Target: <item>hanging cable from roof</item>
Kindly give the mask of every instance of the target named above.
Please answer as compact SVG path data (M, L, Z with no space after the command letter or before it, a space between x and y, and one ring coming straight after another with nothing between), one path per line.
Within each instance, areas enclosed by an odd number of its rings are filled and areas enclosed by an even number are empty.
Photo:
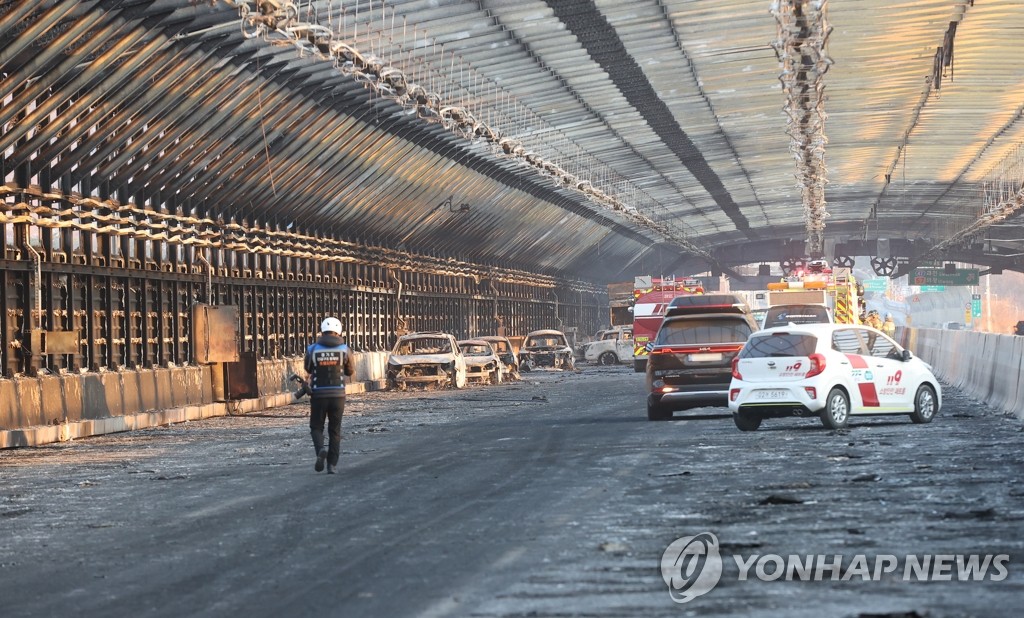
M778 22L778 38L771 43L782 66L782 71L779 78L786 98L783 109L787 117L787 134L791 137L790 150L796 162L796 177L801 190L804 212L807 252L812 257L817 258L823 256L825 220L828 216L825 197L827 170L825 163L825 122L827 117L824 107L824 77L832 63L825 49L832 29L827 20L827 0L774 0L769 9Z
M935 245L920 257L925 258L942 255L943 251L962 245L968 245L978 241L986 229L1024 211L1024 146L1018 145L997 164L996 175L983 183L983 206L975 221Z

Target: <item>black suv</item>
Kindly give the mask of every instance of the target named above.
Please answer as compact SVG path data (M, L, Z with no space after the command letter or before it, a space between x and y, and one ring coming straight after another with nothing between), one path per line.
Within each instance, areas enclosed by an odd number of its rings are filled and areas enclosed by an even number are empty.
M676 298L669 308L654 341L647 365L646 384L648 389L647 410L649 420L669 420L675 411L704 406L727 406L732 360L744 345L750 334L759 329L746 304L735 295L709 295Z

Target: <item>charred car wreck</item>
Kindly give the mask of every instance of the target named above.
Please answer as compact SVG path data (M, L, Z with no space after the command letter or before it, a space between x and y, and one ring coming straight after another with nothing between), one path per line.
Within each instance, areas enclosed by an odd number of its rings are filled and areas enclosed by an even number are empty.
M458 342L466 362L468 381L495 384L501 383L503 376L502 363L489 342L481 339L472 339Z
M485 336L480 338L490 343L495 352L502 364L502 381L520 380L519 361L516 355L515 350L511 342L507 337L501 336Z
M575 359L573 351L563 333L556 330L538 330L529 333L525 339L519 354L520 371L529 371L539 368L551 368L565 370L575 370Z
M467 368L465 359L454 337L446 333L411 333L399 338L388 358L387 375L387 383L389 389L406 390L410 385L428 388L464 388L467 383Z

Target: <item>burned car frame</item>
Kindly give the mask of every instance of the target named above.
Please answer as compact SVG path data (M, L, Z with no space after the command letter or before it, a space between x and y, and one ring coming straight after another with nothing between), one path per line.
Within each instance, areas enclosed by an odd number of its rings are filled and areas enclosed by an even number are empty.
M507 337L492 335L479 338L490 343L494 349L496 354L502 363L502 381L516 380L520 380L519 369L519 362L513 344Z
M427 333L412 333L400 336L388 358L386 377L389 389L405 390L410 386L420 386L428 388L464 388L467 383L467 369L465 359L454 336L448 333L431 332Z
M460 340L458 344L466 361L468 382L474 381L482 383L498 384L502 382L503 375L502 362L498 357L491 343L481 339L471 339L467 340Z
M520 367L521 371L530 371L537 368L545 367L566 370L575 370L575 357L572 349L569 345L565 335L561 331L550 329L531 331L526 337L519 354Z

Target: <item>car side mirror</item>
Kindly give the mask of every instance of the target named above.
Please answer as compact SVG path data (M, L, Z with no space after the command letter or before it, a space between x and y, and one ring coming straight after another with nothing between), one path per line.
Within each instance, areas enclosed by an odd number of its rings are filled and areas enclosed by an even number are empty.
M908 350L904 349L902 353L901 360L905 362L911 360L912 356L911 352Z

